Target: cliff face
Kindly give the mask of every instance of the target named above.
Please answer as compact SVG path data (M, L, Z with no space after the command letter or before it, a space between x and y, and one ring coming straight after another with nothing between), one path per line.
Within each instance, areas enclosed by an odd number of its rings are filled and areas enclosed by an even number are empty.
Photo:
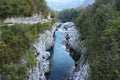
M25 79L28 80L46 80L46 75L45 75L48 71L49 73L49 62L48 58L50 55L50 54L47 50L51 48L53 46L54 40L54 33L56 29L59 24L60 23L55 23L50 30L45 30L44 33L39 34L38 39L34 42L33 46L35 47L35 51L36 59L35 57L36 62L34 63L36 63L34 67L32 68L28 68L27 73L28 78ZM17 18L18 17L14 18L8 18L3 22L8 23L17 23L22 24L20 23L27 24L35 24L39 22L42 23L48 22L50 20L46 19L45 19L41 16L37 14L33 15L32 17L28 17L22 18L21 17ZM48 27L50 27L49 25Z
M68 35L69 39L68 38L68 42L70 46L70 47L77 51L78 49L78 47L80 43L81 42L77 41L80 35L79 34L79 33L76 28L74 24L75 23L69 22L64 23L63 25L66 30L66 35Z
M86 49L83 44L84 44L82 41L78 40L78 39L80 35L80 34L76 28L74 24L75 23L69 22L65 23L63 25L66 30L66 34L68 38L68 44L72 49L73 51L74 49L74 53L70 53L74 56L71 57L75 58L73 57L78 57L78 60L76 62L77 66L75 66L71 69L72 73L72 76L69 78L72 80L87 80L87 79L89 75L90 68L88 62L83 63L84 55L83 57L84 53L85 55Z
M52 29L50 30L46 30L45 33L41 34L39 34L39 38L38 39L34 44L35 50L36 48L36 54L35 52L36 56L37 54L36 61L37 59L36 66L28 71L29 79L30 80L46 80L45 74L48 72L49 72L49 60L47 60L50 55L50 54L47 50L51 48L53 45L54 41L54 37L53 36L55 31L58 24L59 23L55 23L52 27Z

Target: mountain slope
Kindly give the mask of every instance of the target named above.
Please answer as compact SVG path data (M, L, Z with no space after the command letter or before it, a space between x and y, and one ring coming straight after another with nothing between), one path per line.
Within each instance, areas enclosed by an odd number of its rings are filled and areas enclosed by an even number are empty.
M1 0L0 3L1 7L0 5L0 18L15 17L20 16L24 17L25 16L30 16L36 13L39 13L45 16L47 16L49 12L50 9L49 8L47 5L45 0Z
M120 78L120 42L120 10L119 5L120 7L120 1L118 0L96 0L96 2L92 5L85 8L83 12L82 10L75 22L76 25L80 31L81 34L80 39L81 40L85 42L85 46L87 49L86 55L85 53L84 56L85 56L84 60L89 62L91 70L91 71L89 74L89 80L119 80ZM81 71L81 68L80 69Z
M94 3L96 1L94 0L85 0L81 5L81 6L85 6L85 7L89 5Z

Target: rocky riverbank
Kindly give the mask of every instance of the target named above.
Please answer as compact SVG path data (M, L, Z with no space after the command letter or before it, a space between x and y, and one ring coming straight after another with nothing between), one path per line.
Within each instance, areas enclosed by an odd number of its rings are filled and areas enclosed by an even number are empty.
M34 42L33 46L35 47L36 63L34 67L33 68L29 68L27 72L27 76L29 76L25 79L28 80L46 80L46 76L49 71L49 66L50 62L49 62L48 58L50 55L50 53L46 50L49 50L52 46L53 48L54 40L54 33L57 27L58 25L59 27L59 23L55 23L50 30L45 30L44 33L40 34L39 33L38 39ZM39 22L42 23L48 22L50 20L46 19L45 19L41 16L36 14L31 17L27 17L23 18L19 17L21 18L8 18L3 22L8 23L12 23L14 26L14 23L23 24L35 24Z
M80 34L76 28L74 24L75 23L69 22L67 22L63 24L64 27L66 31L65 35L66 33L66 38L67 42L66 45L68 48L71 54L70 55L72 56L76 63L74 67L73 65L73 69L72 67L71 70L72 76L68 79L73 80L87 80L89 73L90 69L89 64L88 62L83 63L84 55L83 57L84 53L85 55L86 49L83 45L83 42L79 40L78 39L80 35Z
M52 27L52 28L49 32L48 30L44 32L46 33L40 34L39 35L39 39L35 42L34 46L36 50L35 56L36 55L37 55L36 60L37 60L36 65L36 66L28 71L29 79L30 80L46 80L46 75L45 74L49 72L49 66L50 62L49 62L48 58L50 55L50 54L47 50L51 48L53 45L54 41L54 37L53 36L56 29L59 24L60 23L55 23Z

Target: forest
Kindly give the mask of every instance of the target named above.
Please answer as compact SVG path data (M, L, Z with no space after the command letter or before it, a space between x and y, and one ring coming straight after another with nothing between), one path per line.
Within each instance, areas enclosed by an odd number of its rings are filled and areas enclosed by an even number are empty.
M120 78L120 42L120 0L96 0L96 1L93 5L89 6L83 10L75 21L76 25L79 29L81 33L81 40L83 40L85 41L85 45L87 48L86 60L88 59L89 62L92 70L91 71L90 78L88 79L93 80L119 80Z
M65 9L62 11L58 12L58 14L57 18L62 22L66 22L70 21L74 22L76 26L80 33L79 41L80 41L84 42L84 46L87 48L87 52L84 56L84 62L88 61L91 70L89 74L89 80L120 80L120 0L95 0L95 3L86 7L81 7L69 9ZM36 13L40 14L46 17L47 17L49 12L54 16L55 16L54 11L48 7L45 0L0 0L0 72L0 76L2 80L22 80L27 77L26 73L27 69L34 66L36 61L35 62L34 48L31 44L38 38L38 34L50 29L53 23L52 22L42 23L44 24L39 23L31 25L27 24L17 24L11 25L5 24L1 21L8 17L20 17L31 16ZM28 62L24 65L21 65L21 58Z
M48 22L46 23L42 23L44 24L39 23L31 25L27 24L15 24L11 26L10 26L6 24L4 24L4 25L0 27L1 32L0 33L0 69L1 79L4 80L9 80L7 79L14 80L22 80L28 76L26 73L28 68L30 68L34 66L36 62L35 57L35 50L33 46L34 41L38 38L38 34L43 33L45 29L46 30L49 30L51 28L52 24L53 23ZM24 61L27 61L27 64L26 62L24 63ZM21 65L22 62L24 65Z
M38 13L36 14L41 14L42 16L47 17L49 12L51 13L52 12L50 8L47 5L45 0L0 0L0 80L22 80L28 77L27 73L28 69L28 68L32 68L36 63L35 54L35 49L33 46L33 44L38 37L38 34L42 33L46 30L47 30L51 29L52 23L53 22L40 23L32 24L19 24L15 23L15 24L10 23L6 23L2 22L5 21L3 20L9 17L26 17L33 16L31 15Z
M87 6L89 7L84 7L80 9L79 14L77 13L73 13L72 15L74 16L71 17L66 17L69 15L74 11L77 11L77 9L72 9L64 10L59 13L60 14L58 18L62 20L60 21L74 21L76 25L79 30L81 35L80 37L80 41L84 41L84 44L87 49L87 53L83 56L85 56L85 60L89 61L91 69L89 80L119 80L120 78L120 40L120 0L96 0L94 4ZM76 16L73 15L78 15ZM65 15L62 15L63 14ZM70 18L72 19L69 19Z
M20 17L28 16L32 16L32 15L37 13L45 16L46 18L48 14L48 11L52 11L51 10L47 5L45 0L0 0L0 6L1 4L0 9L0 18L5 19L3 18L11 17L15 17L19 16Z

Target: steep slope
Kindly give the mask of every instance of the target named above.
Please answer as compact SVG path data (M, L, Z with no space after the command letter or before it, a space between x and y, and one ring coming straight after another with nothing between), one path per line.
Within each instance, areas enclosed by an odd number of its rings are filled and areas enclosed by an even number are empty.
M14 16L13 17L21 16L25 17L23 16L31 16L36 13L40 14L44 16L47 16L50 11L49 7L47 5L45 0L8 0L10 1L6 0L0 0L0 6L1 4L0 9L0 18L5 18L10 17Z
M81 5L81 6L85 6L85 7L94 3L96 1L94 0L85 0Z
M54 29L50 31L49 30L51 29L52 23L48 22L44 22L46 23L37 23L32 25L28 24L14 24L10 25L6 24L0 26L0 60L0 79L3 80L22 80L26 79L28 80L27 77L30 78L30 75L33 73L35 73L32 68L37 67L39 66L37 65L42 64L39 67L42 67L39 69L41 72L42 75L45 71L43 70L43 66L49 64L46 59L38 58L38 56L43 57L47 55L49 53L45 52L45 50L52 46ZM28 75L27 73L29 69L32 69L32 70ZM39 34L38 44L40 45L37 45L37 43L36 38L37 40L38 36ZM33 45L36 40L36 42L34 47ZM42 76L40 76L40 78L44 77L44 75ZM44 38L46 38L46 41L44 40L43 39ZM34 80L39 80L40 79L36 79ZM44 63L45 61L46 63L46 64ZM43 32L46 31L45 33ZM46 67L45 69L47 70ZM50 41L51 39L51 43ZM43 45L44 43L44 47ZM33 80L35 79L31 79ZM41 38L42 36L42 39ZM43 43L40 43L41 42Z
M83 58L84 63L83 64L87 62L91 65L90 66L89 80L119 80L120 78L119 74L120 74L120 54L120 17L120 1L118 0L96 0L96 1L94 4L94 5L89 6L84 9L76 20L75 23L79 30L81 34L80 39L81 40L84 42L84 45L87 49L86 54L84 54L84 60ZM78 78L78 77L81 72L81 67L77 66L78 71L75 76ZM85 79L80 79L80 77L79 76L79 80L87 80ZM81 65L80 63L79 65Z
M92 0L85 0L87 1L83 2L83 6L85 6L85 7L81 9L77 17L70 21L74 21L77 27L77 28L81 34L79 38L79 41L82 42L83 47L85 47L86 48L85 53L81 55L81 57L77 63L78 63L72 77L72 80L87 80L88 77L88 80L119 80L120 78L120 56L120 17L120 1L118 0L96 0L94 4L92 5L87 6L89 2L91 4L89 1L94 1ZM61 16L63 20L61 21L69 21L71 18L69 10L66 10L62 16ZM81 53L85 52L80 48L81 52L79 53ZM71 11L73 11L72 8ZM67 15L67 19L66 17ZM69 18L70 15L70 19Z
M50 53L46 52L46 48L48 48L49 45L51 48L53 40L53 35L54 31L50 31L53 29L51 29L53 24L52 20L48 21L49 20L45 19L49 14L49 13L53 13L49 8L46 3L45 0L0 0L0 21L6 19L6 20L4 21L8 23L1 22L0 25L0 80L38 80L41 78L45 80L45 76L44 73L48 71L49 69L49 67L45 67L44 69L44 65L47 66L49 66L49 61L45 60L47 59L42 59L42 57L43 57L49 54ZM41 44L37 46L37 43L35 44L36 46L33 46L33 45L38 37L41 39L39 40L38 39L38 44ZM44 48L42 44L43 43L40 43L43 41L44 42L44 46L48 46ZM44 38L46 39L47 36L47 40L49 39L50 40L48 41L42 40ZM39 73L39 74L44 74L40 76L36 75ZM38 79L36 79L32 77L36 77ZM43 48L41 50L41 46L42 46ZM38 58L41 58L41 59L38 60ZM38 54L38 52L40 53L42 54ZM39 71L37 70L39 67ZM49 42L51 40L51 43ZM38 50L40 49L41 51Z
M88 6L94 3L96 1L94 0L84 0L81 4L77 5L80 6L76 8L72 8L61 10L63 11L58 12L58 19L59 19L63 22L65 22L74 21L78 16L83 9ZM77 2L76 0L76 3L81 3L79 1Z

